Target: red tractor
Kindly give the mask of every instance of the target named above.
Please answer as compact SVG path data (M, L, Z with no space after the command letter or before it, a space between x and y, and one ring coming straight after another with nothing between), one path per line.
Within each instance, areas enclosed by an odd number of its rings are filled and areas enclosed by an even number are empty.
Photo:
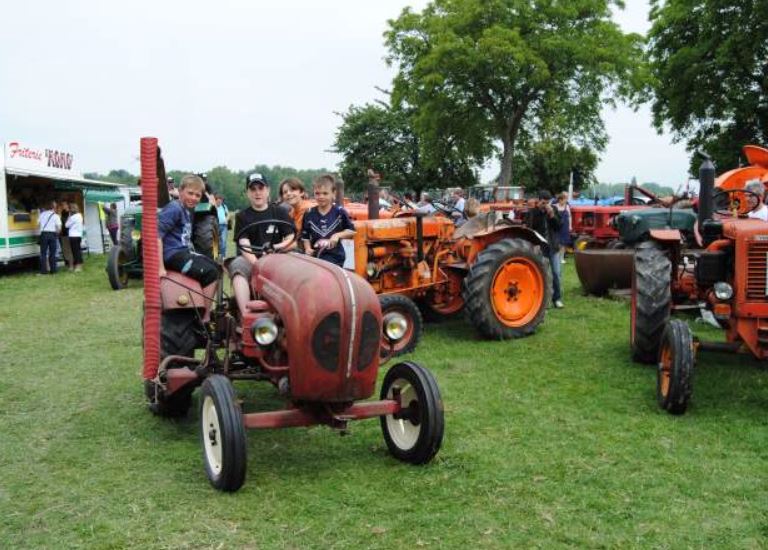
M697 235L701 245L694 248L685 247L686 240L679 229L655 229L650 231L650 240L640 244L636 250L632 280L630 340L634 361L657 364L657 397L659 405L671 414L684 414L692 394L693 374L697 351L710 350L751 353L757 359L768 359L768 222L747 218L747 214L761 206L761 197L741 188L722 189L714 194L715 172L713 164L706 158L700 170L700 190ZM672 311L707 308L725 329L727 343L704 342L693 336L687 324L681 320L670 320Z
M387 448L397 459L414 464L426 464L438 453L443 437L444 421L442 401L436 380L428 370L414 362L401 362L390 368L384 377L378 401L363 401L374 393L380 361L382 333L391 350L408 330L408 321L396 312L383 316L377 295L365 280L328 262L293 253L262 255L255 264L251 280L253 297L242 316L234 300L225 297L221 288L214 304L207 301L198 282L175 272L158 280L157 219L153 216L144 219L145 302L143 379L151 411L164 416L185 415L191 406L193 390L202 385L199 403L200 432L205 470L212 485L221 491L236 491L244 484L246 469L246 428L277 428L325 424L345 434L351 420L379 417ZM268 381L286 401L285 409L266 412L245 412L235 393L232 380ZM155 211L158 166L161 162L156 138L143 138L142 143L142 174L146 210ZM284 223L277 220L258 223Z

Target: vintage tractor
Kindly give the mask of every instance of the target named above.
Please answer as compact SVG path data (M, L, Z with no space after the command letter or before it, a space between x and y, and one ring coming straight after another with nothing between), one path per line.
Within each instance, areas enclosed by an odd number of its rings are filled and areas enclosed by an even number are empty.
M463 310L468 320L484 338L497 340L521 337L533 333L544 318L546 309L551 297L551 274L547 259L543 257L538 247L546 242L542 237L529 229L498 218L495 211L480 214L457 228L448 216L431 216L402 212L393 218L355 222L356 234L354 238L354 271L368 281L380 297L383 313L398 312L409 320L409 333L395 345L395 353L406 353L414 348L421 332L422 316L441 318L457 314Z
M760 205L762 197L739 188L722 189L713 195L715 170L713 164L706 157L700 169L700 192L697 228L694 232L697 243L692 247L679 229L650 229L648 240L641 243L636 250L632 283L630 338L633 359L640 362L657 363L657 399L660 407L672 414L684 414L692 394L693 375L697 351L708 350L746 352L761 360L768 356L768 223L745 216ZM687 324L681 320L670 320L672 311L697 310L707 308L726 330L726 343L703 342L695 338Z
M137 203L128 207L121 216L118 245L112 247L109 253L106 268L110 284L113 290L119 290L127 286L130 278L139 278L143 277L142 234L142 220L143 204ZM193 217L193 231L192 240L196 251L216 260L219 255L219 230L218 219L215 208L205 194L195 210ZM159 187L157 193L159 209L171 200L169 195L165 177L165 171L160 157Z
M395 312L383 315L376 295L366 280L327 262L295 253L263 254L261 249L247 249L260 257L254 266L251 281L253 299L247 303L245 313L219 289L215 303L206 302L199 283L175 272L159 281L156 218L144 220L145 307L143 379L151 411L166 416L187 414L195 387L202 386L199 402L200 437L206 474L216 490L237 491L244 482L246 473L246 428L277 428L325 424L345 434L351 420L378 417L389 452L401 461L419 465L429 462L441 447L444 425L442 399L435 379L427 369L413 362L401 362L390 368L384 377L378 401L362 401L374 393L379 366L382 334L390 351L409 329L408 320ZM283 410L247 413L235 395L232 380L270 381L287 403ZM151 192L145 194L145 207L154 212L157 139L145 137L142 141L142 178ZM281 224L277 219L257 223Z

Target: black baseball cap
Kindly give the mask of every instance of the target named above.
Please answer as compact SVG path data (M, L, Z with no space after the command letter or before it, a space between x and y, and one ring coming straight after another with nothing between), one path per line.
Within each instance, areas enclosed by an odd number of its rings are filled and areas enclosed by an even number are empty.
M246 180L246 189L252 188L252 187L260 185L265 187L269 185L266 177L259 173L255 172L247 175Z

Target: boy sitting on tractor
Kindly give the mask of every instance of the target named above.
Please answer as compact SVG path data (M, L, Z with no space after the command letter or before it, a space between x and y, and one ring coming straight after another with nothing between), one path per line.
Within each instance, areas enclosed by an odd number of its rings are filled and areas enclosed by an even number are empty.
M253 265L257 260L257 252L271 249L276 251L293 247L295 231L293 223L285 210L269 203L270 188L265 177L258 173L251 173L246 178L246 186L250 207L238 212L235 219L235 234L240 255L229 264L228 269L232 282L234 293L240 312L244 316L247 302L251 299L250 279Z
M341 239L354 237L355 231L354 226L345 210L332 202L337 188L334 176L326 174L316 178L313 183L314 197L318 205L305 212L302 224L302 231L301 235L305 253L330 262L342 268L345 261L345 252L340 243Z
M166 270L176 271L198 281L203 288L203 294L212 301L216 291L219 269L216 263L208 257L193 251L192 242L192 217L191 213L200 201L205 188L204 183L197 175L187 175L182 179L179 191L179 198L168 203L158 214L158 230L159 274L161 278L166 276Z

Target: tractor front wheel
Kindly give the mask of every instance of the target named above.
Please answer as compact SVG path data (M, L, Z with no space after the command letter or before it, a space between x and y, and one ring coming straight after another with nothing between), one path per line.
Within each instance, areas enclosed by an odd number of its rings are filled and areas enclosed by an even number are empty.
M383 295L379 297L383 318L389 313L395 312L403 315L407 322L407 327L404 336L393 344L392 350L386 336L382 335L381 346L381 357L385 357L389 356L396 357L413 351L416 347L421 337L423 326L423 322L421 314L416 304L408 297L401 295Z
M236 491L244 484L247 460L246 435L240 408L236 402L233 387L229 379L221 375L212 375L205 380L202 386L200 406L200 434L205 470L209 480L213 487L221 491L232 492Z
M663 330L670 317L671 293L671 263L662 249L652 242L640 243L635 252L632 282L630 320L630 342L633 361L652 364L656 361Z
M430 371L414 362L403 362L395 365L386 372L380 395L381 400L399 400L402 410L398 414L381 416L380 420L384 438L390 453L399 460L413 464L424 464L430 461L438 452L442 442L444 430L444 414L442 400L437 383Z
M469 321L486 338L499 340L522 337L533 333L544 318L547 305L551 299L552 277L548 261L529 242L522 239L503 239L493 244L480 253L465 279L463 293L466 314Z
M123 251L121 246L115 244L110 251L106 268L110 284L113 290L120 290L124 288L128 285L128 273L124 267L128 260L126 253Z
M662 334L657 373L657 400L661 408L674 415L680 415L685 412L693 390L693 375L695 363L695 354L692 335L690 329L686 323L680 320L673 320L666 325Z

